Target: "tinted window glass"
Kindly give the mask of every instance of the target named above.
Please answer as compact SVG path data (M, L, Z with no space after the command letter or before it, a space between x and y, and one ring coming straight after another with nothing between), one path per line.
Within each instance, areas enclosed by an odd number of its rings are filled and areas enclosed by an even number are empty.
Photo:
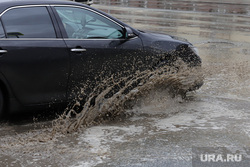
M3 27L1 21L0 22L0 38L5 38L5 35Z
M56 37L54 27L53 27L51 19L47 10L46 7L29 7L25 8L19 8L8 11L2 16L2 19L7 35L8 38L54 38Z
M123 38L124 36L123 30L120 26L108 19L91 11L80 8L66 7L56 7L56 11L57 11L65 28L68 38L87 39L116 39Z

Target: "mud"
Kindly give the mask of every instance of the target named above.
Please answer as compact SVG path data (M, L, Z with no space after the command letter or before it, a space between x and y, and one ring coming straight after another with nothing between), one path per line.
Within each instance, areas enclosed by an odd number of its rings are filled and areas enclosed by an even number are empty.
M181 60L177 60L172 67L167 65L151 70L140 71L127 77L120 77L117 81L112 78L103 81L96 87L87 99L86 103L81 103L81 99L77 99L72 106L68 108L61 117L53 122L53 128L56 132L60 131L64 133L69 133L77 130L81 127L87 127L94 124L97 124L106 120L116 119L116 117L125 113L126 108L138 105L139 101L147 97L152 97L151 92L167 91L165 92L173 97L178 96L184 97L190 89L196 89L196 86L203 83L203 73L201 67L190 67ZM75 111L76 106L82 107L81 111ZM83 89L80 93L85 91Z

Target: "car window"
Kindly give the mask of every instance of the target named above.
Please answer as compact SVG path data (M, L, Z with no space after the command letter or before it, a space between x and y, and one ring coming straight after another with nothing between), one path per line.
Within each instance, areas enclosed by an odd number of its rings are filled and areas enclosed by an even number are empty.
M88 10L80 8L70 7L55 7L58 14L63 24L67 34L68 38L83 39L119 39L124 37L123 28L112 21L98 14Z
M18 8L12 9L6 12L2 17L2 21L6 31L7 37L8 38L55 38L56 36L54 28L49 14L46 7L25 7L21 8Z
M1 20L0 23L0 38L5 38L5 34L4 31Z

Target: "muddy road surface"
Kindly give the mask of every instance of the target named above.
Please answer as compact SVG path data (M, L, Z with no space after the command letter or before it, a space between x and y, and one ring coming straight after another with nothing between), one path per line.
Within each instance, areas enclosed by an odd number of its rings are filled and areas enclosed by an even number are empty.
M8 121L0 124L0 166L28 167L39 166L70 166L75 167L102 166L128 166L158 166L181 167L191 167L197 165L192 159L194 149L205 148L225 148L228 154L240 154L245 159L238 163L224 162L226 166L234 165L246 167L250 164L247 160L250 156L250 70L250 2L242 0L236 4L232 1L219 1L207 0L206 5L194 1L192 6L187 1L183 8L178 8L172 4L172 8L163 8L162 5L154 6L119 4L110 5L101 3L92 6L109 13L132 26L139 29L165 33L182 37L187 39L197 47L203 62L204 85L197 91L188 93L184 100L179 97L172 98L166 91L156 91L144 98L140 104L126 110L126 114L115 119L101 124L79 129L75 132L64 134L53 131L52 120L40 119L39 115L26 122L24 117L19 121ZM210 153L216 153L215 149Z

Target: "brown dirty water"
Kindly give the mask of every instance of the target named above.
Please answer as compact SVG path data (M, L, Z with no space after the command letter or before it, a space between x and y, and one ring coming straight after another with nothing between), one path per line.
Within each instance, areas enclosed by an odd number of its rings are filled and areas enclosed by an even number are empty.
M124 78L122 77L115 81L111 76L111 79L105 80L96 87L94 92L99 92L97 93L91 93L87 100L83 105L82 110L78 113L74 108L75 106L79 106L82 99L77 99L72 108L67 109L65 113L58 119L53 122L53 126L55 131L70 132L78 130L82 126L88 126L95 123L99 121L105 120L105 118L109 120L124 113L129 102L135 102L131 107L137 104L136 101L140 101L140 98L149 96L151 92L162 90L170 90L165 93L175 96L185 96L188 91L203 83L203 73L200 67L193 68L189 67L181 60L177 60L172 67L167 66L163 66L153 70L148 70L136 73ZM119 89L112 92L114 89L119 84ZM105 97L111 92L113 93L111 97ZM93 106L90 102L95 100L95 104Z

